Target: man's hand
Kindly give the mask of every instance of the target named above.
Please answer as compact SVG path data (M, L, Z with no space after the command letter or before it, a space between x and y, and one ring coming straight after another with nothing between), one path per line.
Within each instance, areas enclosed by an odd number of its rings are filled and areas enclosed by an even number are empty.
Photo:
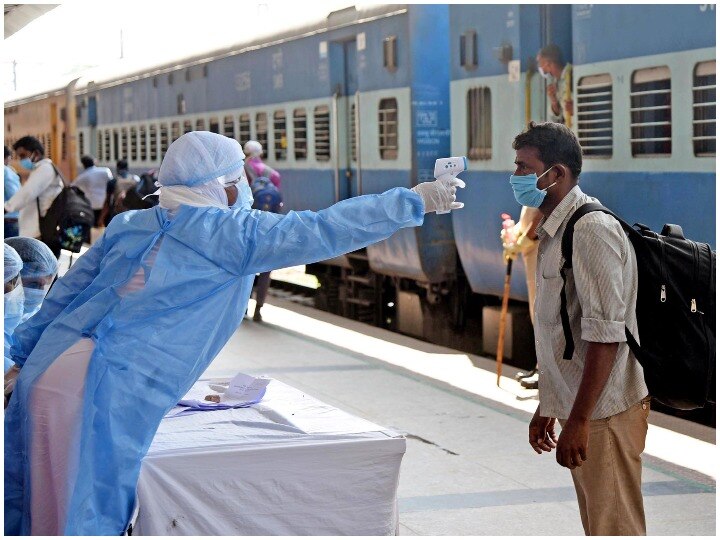
M565 100L564 103L565 108L565 112L570 116L573 116L574 104L573 100Z
M554 428L556 419L547 417L539 416L539 405L529 425L529 442L536 453L541 454L543 451L550 452L555 448L558 440Z
M568 419L563 428L557 445L556 456L556 460L561 466L573 469L582 465L583 461L587 461L587 452L589 441L589 421Z
M547 94L550 99L551 103L551 107L555 115L560 114L560 105L559 101L557 97L557 83L552 83L547 85Z

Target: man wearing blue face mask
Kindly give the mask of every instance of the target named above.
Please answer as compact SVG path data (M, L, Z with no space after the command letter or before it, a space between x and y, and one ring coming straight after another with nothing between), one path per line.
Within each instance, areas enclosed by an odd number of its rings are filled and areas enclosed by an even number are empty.
M10 357L10 350L12 343L12 337L15 329L18 325L23 314L24 300L23 288L20 276L20 272L23 266L22 260L16 251L8 245L4 243L4 373L7 373L14 363Z
M583 526L587 535L644 535L646 530L641 487L641 454L644 449L649 411L649 398L641 367L626 342L625 327L638 339L635 310L638 284L637 264L633 248L616 219L601 212L589 213L578 220L574 228L572 268L562 277L561 240L568 221L576 209L586 203L598 201L583 193L578 185L582 162L581 148L573 132L560 123L531 124L514 141L516 171L509 179L516 199L522 205L539 209L544 216L537 229L539 239L535 315L536 349L539 367L539 405L529 426L529 443L538 454L555 450L557 463L570 469L576 489ZM561 305L564 289L569 323L575 345L574 353L567 352L561 317ZM563 429L556 438L554 426L557 418Z
M43 146L37 138L30 136L25 136L17 140L13 146L22 168L30 172L27 180L20 188L4 205L5 213L19 212L19 235L39 239L41 235L39 223L40 217L45 215L53 201L62 190L62 181L56 173L51 160L45 157L45 151Z
M24 291L24 308L21 323L26 321L38 311L58 272L58 261L50 249L43 243L33 238L23 237L14 237L5 240L6 244L12 247L22 259L23 266L20 274Z

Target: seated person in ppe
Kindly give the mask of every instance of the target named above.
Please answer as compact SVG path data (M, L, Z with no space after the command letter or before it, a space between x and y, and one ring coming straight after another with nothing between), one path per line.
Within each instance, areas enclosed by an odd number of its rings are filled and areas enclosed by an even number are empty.
M117 535L123 532L131 519L141 462L165 413L189 390L241 324L256 273L328 259L387 238L400 228L422 225L424 212L452 210L463 206L455 201L455 188L464 184L459 180L437 181L344 200L320 212L304 211L284 215L250 210L253 200L243 169L244 155L236 140L208 132L189 132L171 144L159 170L160 205L151 209L126 212L115 217L99 240L54 284L38 313L19 330L12 349L12 358L21 368L5 416L5 534Z
M4 373L7 373L13 365L10 355L10 351L13 340L13 335L16 328L19 324L23 314L24 298L24 293L20 273L23 266L22 260L17 252L7 244L4 244Z
M11 246L18 254L22 260L23 266L20 274L24 291L24 309L21 323L23 323L39 311L40 307L58 272L58 261L46 244L36 239L27 237L15 237L5 240L6 244Z

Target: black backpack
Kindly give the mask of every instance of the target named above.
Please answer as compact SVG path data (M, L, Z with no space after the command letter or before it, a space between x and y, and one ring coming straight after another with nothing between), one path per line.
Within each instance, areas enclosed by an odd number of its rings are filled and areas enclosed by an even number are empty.
M660 234L639 223L632 227L609 210L598 203L587 203L576 210L569 220L562 238L561 250L564 261L561 274L565 283L567 269L572 267L572 245L575 222L589 212L600 211L613 216L623 227L635 251L638 270L638 292L636 308L640 346L626 327L625 331L628 345L642 366L646 383L651 396L664 405L681 410L700 408L715 400L715 252L706 244L685 239L681 226L666 224ZM561 318L566 341L565 358L572 358L574 344L570 330L564 286L561 295Z
M91 204L81 189L73 185L68 186L58 169L53 165L56 175L60 177L63 188L53 201L45 216L39 218L41 239L53 252L58 257L61 249L65 249L74 253L79 253L83 242L90 243L90 230L94 224L94 214ZM40 216L39 197L37 200L38 216Z

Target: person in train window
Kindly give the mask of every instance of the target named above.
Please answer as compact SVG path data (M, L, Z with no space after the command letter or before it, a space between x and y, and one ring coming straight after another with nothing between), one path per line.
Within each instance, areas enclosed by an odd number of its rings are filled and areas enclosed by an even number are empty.
M20 180L18 174L9 164L11 152L6 144L4 147L4 202L6 202L20 189ZM18 222L19 212L6 213L4 225L4 238L18 236L19 232Z
M569 126L569 121L573 114L572 85L572 66L568 63L563 66L562 53L557 45L551 44L542 48L538 53L536 58L539 72L548 82L546 89L549 100L548 109L548 120L559 123L564 123Z
M455 188L465 186L460 180L425 182L410 189L394 188L383 193L347 199L319 212L305 211L280 214L250 210L253 198L244 173L244 155L237 141L218 134L199 131L184 134L170 145L158 175L160 205L151 209L125 212L115 217L100 238L52 288L38 313L15 333L11 355L20 369L5 417L5 534L61 534L82 535L121 534L128 526L135 503L135 493L141 462L163 417L191 387L241 324L256 273L327 259L387 238L400 228L422 225L424 212L452 210L463 206L455 200Z
M515 258L518 254L522 254L525 267L525 274L528 293L528 300L531 322L534 323L534 305L536 293L536 282L535 273L537 265L537 235L536 228L543 216L537 208L523 206L518 222L511 228L510 236L516 240L512 242L506 242L506 229L501 229L501 238L503 242L504 256ZM537 366L528 372L518 372L515 377L525 389L538 389L538 369Z
M39 218L44 216L54 200L61 191L63 186L61 178L57 175L52 161L45 157L45 149L38 139L32 136L24 136L17 140L13 146L22 168L30 171L28 179L20 188L4 205L5 214L19 212L19 234L26 237L41 238Z
M532 123L514 139L516 169L509 181L519 204L539 209L544 217L537 229L539 237L535 320L536 350L540 369L539 384L539 405L529 425L529 443L538 454L555 449L558 463L570 469L576 489L583 527L587 535L644 535L646 530L641 485L641 459L648 427L649 399L642 368L626 342L625 327L638 339L637 321L635 313L638 281L637 266L634 250L618 221L600 211L587 214L577 221L574 233L572 270L568 272L565 288L570 326L575 345L571 359L564 359L566 342L561 321L561 241L566 224L573 212L585 203L598 201L583 193L578 183L582 164L581 147L573 132L560 123ZM557 418L563 430L558 439L553 428Z
M257 177L268 177L279 191L281 187L281 177L280 173L263 163L262 156L264 151L262 146L258 141L250 140L245 143L243 150L246 156L245 170L248 181L251 186Z
M93 156L86 155L80 158L85 170L77 176L73 182L73 184L82 190L90 202L94 213L94 227L102 227L101 215L105 204L108 182L114 178L109 168L96 166Z

